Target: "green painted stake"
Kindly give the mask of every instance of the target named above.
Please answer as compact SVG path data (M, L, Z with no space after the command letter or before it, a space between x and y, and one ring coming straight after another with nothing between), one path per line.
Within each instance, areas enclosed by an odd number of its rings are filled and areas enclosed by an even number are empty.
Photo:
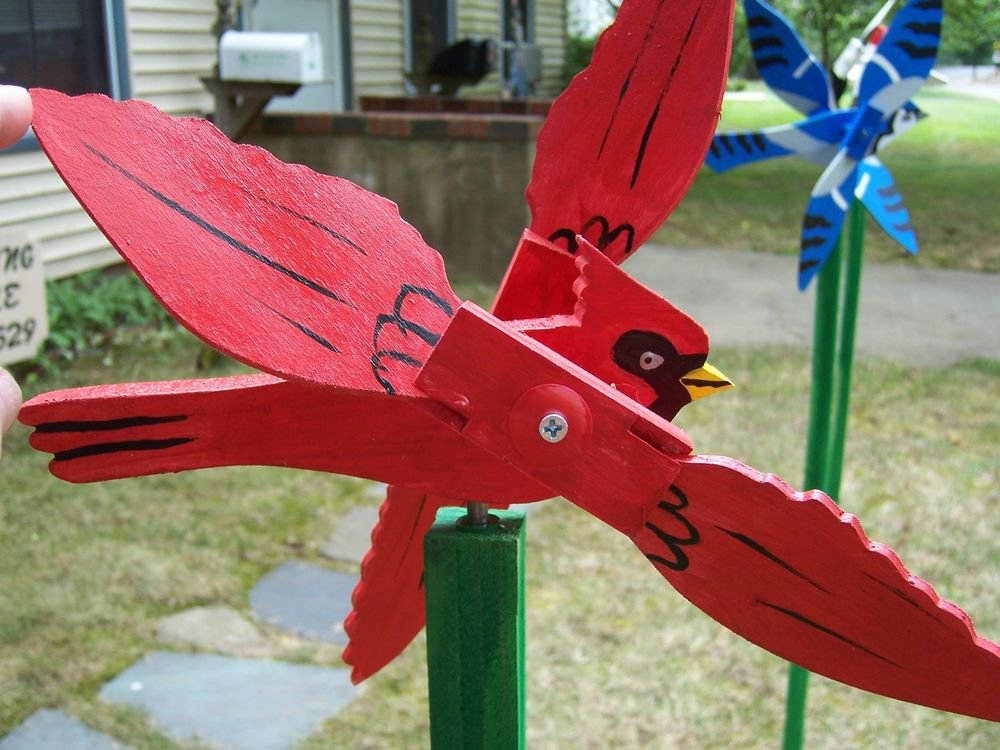
M848 257L843 261L840 240L818 276L815 308L811 394L804 483L807 488L820 488L836 500L840 490L852 377L863 250L865 217L862 205L856 199L851 205L848 222ZM806 707L809 672L793 663L789 669L783 750L801 750L804 744ZM843 294L841 299L841 265L847 265Z
M832 497L837 498L840 494L851 390L864 244L866 217L862 204L856 200L852 202L849 216L848 254L845 261L846 271L837 363L837 385L836 410L830 445L830 468L825 489Z
M431 747L436 750L525 750L524 575L525 518L522 512L492 511L490 524L483 527L462 526L458 522L466 516L465 508L442 508L424 542L427 615L427 646Z

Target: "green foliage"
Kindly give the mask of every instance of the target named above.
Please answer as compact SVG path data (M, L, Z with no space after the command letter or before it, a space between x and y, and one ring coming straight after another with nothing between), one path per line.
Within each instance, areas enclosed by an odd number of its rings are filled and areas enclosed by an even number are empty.
M965 64L974 65L990 63L992 51L1000 41L1000 2L996 0L965 0L954 7L949 4L946 9L945 23L943 26L941 47L938 58L938 64Z
M164 331L169 334L177 331L177 325L132 272L120 266L115 268L90 271L63 279L46 282L50 333L38 357L15 368L15 372L21 379L33 382L41 372L53 372L61 362L74 359L84 353L104 352L127 335Z
M843 49L851 37L859 35L885 0L769 0L771 4L789 19L812 50L829 70L830 65ZM976 64L989 62L992 44L1000 38L1000 2L996 0L950 0L946 3L939 64ZM735 76L746 73L744 61L749 61L749 45L745 38L745 21L741 9L742 3L738 1L733 53L732 71ZM906 0L897 0L896 11L905 5Z
M596 41L597 36L580 36L571 34L567 37L563 71L564 78L567 83L590 63Z

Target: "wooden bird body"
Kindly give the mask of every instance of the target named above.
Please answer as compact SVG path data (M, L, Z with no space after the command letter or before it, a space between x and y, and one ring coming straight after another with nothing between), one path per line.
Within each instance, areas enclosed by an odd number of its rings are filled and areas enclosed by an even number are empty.
M833 250L851 198L857 197L889 236L911 253L918 252L917 236L891 174L878 157L878 152L910 128L925 115L910 100L931 72L938 48L943 13L941 0L911 0L895 17L861 74L856 105L839 110L829 76L786 18L763 0L745 0L750 40L757 68L771 89L788 104L806 115L805 121L753 131L717 134L705 162L716 173L766 159L793 155L826 167L812 191L803 222L798 281L800 289L805 289Z
M264 373L212 380L102 386L43 394L23 406L21 420L35 427L31 445L53 454L52 473L72 481L92 481L221 465L268 464L370 477L390 484L345 628L351 640L344 657L360 681L393 659L424 624L421 539L439 506L474 499L497 507L561 495L628 537L680 593L727 627L780 656L860 688L942 709L1000 721L1000 647L978 636L964 613L906 570L889 548L868 541L857 521L820 492L801 493L730 458L694 455L689 437L668 420L688 401L730 385L707 364L708 338L695 321L629 277L616 266L652 233L684 193L708 149L724 88L732 6L730 0L627 0L587 69L556 102L541 133L529 197L533 224L522 238L491 313L459 300L447 283L441 260L387 201L348 182L281 163L260 149L232 145L204 121L171 119L147 104L34 91L36 134L60 174L119 251L171 313L207 342Z

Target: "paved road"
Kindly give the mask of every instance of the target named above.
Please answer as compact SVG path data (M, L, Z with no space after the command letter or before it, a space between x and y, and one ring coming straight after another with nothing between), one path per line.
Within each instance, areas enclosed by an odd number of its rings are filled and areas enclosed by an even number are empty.
M798 293L795 282L795 257L722 250L683 250L647 245L624 265L631 274L697 319L709 333L713 346L775 343L811 346L815 282L806 293ZM857 346L858 356L879 354L918 365L949 364L965 358L982 357L1000 360L1000 274L922 269L903 265L866 264L863 275Z
M948 80L947 85L952 89L980 97L1000 102L1000 68L990 65L980 65L974 69L968 66L951 66L938 69Z

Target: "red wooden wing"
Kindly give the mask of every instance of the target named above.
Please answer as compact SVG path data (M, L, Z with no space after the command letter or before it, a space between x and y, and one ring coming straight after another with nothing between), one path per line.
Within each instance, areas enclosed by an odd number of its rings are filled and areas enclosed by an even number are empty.
M379 511L379 521L371 533L372 547L361 564L361 577L352 597L353 610L343 624L351 641L343 653L344 662L352 666L352 682L358 683L373 675L399 655L425 625L425 607L423 541L441 507L462 502L399 486L390 486L385 500Z
M657 229L681 199L701 165L717 124L726 80L734 0L624 0L614 24L598 40L591 65L578 75L554 104L539 135L535 162L527 196L532 213L531 230L574 251L576 234L580 234L619 263Z
M540 499L551 494L546 488L471 443L431 414L437 405L427 399L394 398L382 393L333 389L260 374L203 380L97 386L46 393L31 400L21 408L20 421L36 428L29 441L35 449L52 453L51 472L67 481L88 482L220 466L259 465L288 467L365 477L459 497L512 502Z
M459 303L447 282L442 260L400 216L394 204L345 180L320 175L302 166L284 164L259 148L235 145L204 119L173 119L145 102L119 102L95 95L71 98L50 90L32 90L35 109L34 128L42 147L76 198L167 309L208 344L257 368L289 378L375 391L417 395L412 379Z
M843 512L821 492L797 493L776 479L725 457L677 457L682 469L661 502L647 515L645 528L632 539L670 583L691 602L734 632L782 657L838 681L893 698L1000 722L1000 646L977 635L967 615L955 605L939 598L929 583L909 574L889 547L869 541L856 517Z

